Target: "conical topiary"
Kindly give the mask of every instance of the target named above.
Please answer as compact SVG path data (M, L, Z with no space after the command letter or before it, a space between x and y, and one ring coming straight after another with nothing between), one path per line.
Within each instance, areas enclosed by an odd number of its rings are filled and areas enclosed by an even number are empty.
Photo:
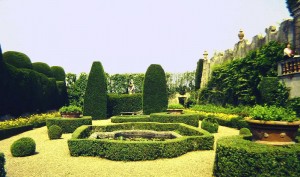
M199 90L200 88L201 81L203 68L203 61L204 61L203 59L199 59L198 63L197 61L197 66L195 74L195 90Z
M161 112L166 111L168 104L168 99L166 82L166 78L165 73L163 69L160 65L155 64L151 64L148 68L146 72L144 81L143 90L143 110L144 114L149 114L157 112Z
M93 119L103 119L107 117L107 83L106 78L103 67L101 63L102 62L94 62L91 68L91 70L89 74L88 81L85 94L84 101L84 109L83 114L86 116L92 116Z

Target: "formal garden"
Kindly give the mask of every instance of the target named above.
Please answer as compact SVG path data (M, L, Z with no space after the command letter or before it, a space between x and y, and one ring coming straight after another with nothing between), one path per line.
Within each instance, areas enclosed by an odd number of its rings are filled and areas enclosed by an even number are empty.
M296 177L300 176L300 97L291 96L292 89L288 87L282 79L283 76L290 80L299 77L300 69L299 55L284 62L285 44L277 41L269 41L258 48L250 51L243 57L215 64L208 75L206 84L202 84L206 69L207 60L199 59L194 71L177 74L165 72L161 65L152 63L144 73L107 74L100 61L93 62L89 73L74 74L65 72L61 66L51 66L42 62L32 62L25 53L14 51L0 52L0 177L11 176L205 176L229 176L283 176ZM287 1L288 7L292 15L297 4L293 1ZM284 70L284 76L277 74Z

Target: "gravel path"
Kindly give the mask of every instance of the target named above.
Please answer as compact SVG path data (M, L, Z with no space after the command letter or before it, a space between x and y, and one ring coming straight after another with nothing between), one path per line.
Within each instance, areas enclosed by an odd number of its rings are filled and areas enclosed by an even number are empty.
M16 136L0 141L0 152L4 152L6 159L6 169L8 177L55 177L53 176L64 177L70 176L87 177L97 176L106 177L124 177L128 176L133 177L137 176L138 177L174 177L178 176L183 177L208 177L212 176L212 171L215 153L213 150L207 151L193 151L176 158L168 159L161 159L150 161L127 162L113 161L96 157L71 157L68 150L67 141L71 136L71 134L63 134L62 139L49 141L47 134L47 127L43 127L31 131L25 132ZM37 146L37 154L26 157L12 157L10 150L10 145L16 140L24 136L33 138L36 142ZM237 135L238 131L230 128L219 126L219 133L214 134L216 139L224 136ZM102 121L93 121L93 125L109 124L111 120L104 120Z

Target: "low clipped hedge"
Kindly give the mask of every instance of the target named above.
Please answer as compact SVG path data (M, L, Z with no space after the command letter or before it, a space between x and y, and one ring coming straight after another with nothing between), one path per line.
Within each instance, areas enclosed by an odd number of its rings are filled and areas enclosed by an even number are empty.
M12 156L17 157L22 157L29 156L34 154L36 150L36 144L34 140L32 138L28 137L24 137L17 140L12 144L10 148Z
M250 140L250 136L246 137L238 136L228 137L222 138L217 141L217 145L215 161L214 168L214 174L216 177L249 176L283 176L296 177L300 176L300 144L296 143L295 145L283 146L276 146L266 145L255 143Z
M55 118L50 118L46 120L46 125L49 130L49 127L53 125L57 125L57 126L61 127L63 133L73 133L76 129L77 128L83 125L92 125L92 120L91 116L85 116L81 118L63 118L59 117Z
M139 115L119 116L115 116L111 118L111 122L115 123L134 122L151 122L170 123L184 123L191 126L198 127L199 125L199 118L197 114L178 114L158 113L153 113L149 115L151 116L143 115Z
M214 139L213 135L203 130L187 125L180 123L147 123L127 123L99 126L81 126L72 134L72 138L68 140L68 144L71 156L98 156L112 160L121 161L153 160L159 158L170 158L179 156L190 151L199 150L213 150ZM94 132L107 132L116 131L119 130L143 130L166 131L174 131L182 135L182 137L163 141L125 141L119 140L97 139L88 139L87 137Z
M22 125L24 126L12 127L13 128L0 129L0 140L5 139L18 134L22 133L26 131L32 130L33 129L33 125Z
M201 124L201 128L211 133L217 133L218 131L219 125L217 121L215 120L217 119L211 118L207 118L203 119L203 120Z
M110 117L116 115L120 115L121 112L136 112L142 110L142 94L138 93L134 94L108 94L108 102L107 109L109 118Z
M5 166L4 168L5 162L5 158L4 154L0 152L0 177L5 177L6 175Z

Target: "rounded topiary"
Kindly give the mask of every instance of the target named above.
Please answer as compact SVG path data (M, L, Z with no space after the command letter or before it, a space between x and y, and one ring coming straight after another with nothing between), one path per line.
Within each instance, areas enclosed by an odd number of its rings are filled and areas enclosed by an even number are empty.
M251 131L247 128L241 128L239 132L239 135L251 135Z
M53 76L50 66L48 64L41 62L34 62L36 63L32 63L33 68L34 70L47 76L48 77L53 77Z
M143 90L143 110L144 114L149 114L159 112L165 112L168 106L168 98L166 82L166 78L165 73L163 69L160 65L155 64L151 64L148 68L146 72L144 81Z
M217 133L218 131L219 125L216 119L209 117L204 119L203 120L201 124L201 128L208 131L208 132L213 133Z
M198 63L197 61L197 66L195 74L195 90L199 90L200 89L201 79L202 77L203 63L204 60L203 59L199 59Z
M5 164L5 155L4 154L0 152L0 177L5 177L6 175L5 166L4 168Z
M3 54L3 60L7 63L15 67L19 68L23 68L32 69L32 65L31 61L29 57L23 53L14 51L8 51L4 53Z
M57 125L53 125L49 127L48 130L48 135L49 139L60 139L62 135L62 128Z
M92 116L93 119L102 119L107 117L107 82L103 67L101 63L102 62L93 62L89 75L86 90L84 98L84 106L83 115L88 116Z
M52 66L51 69L53 76L56 80L57 81L65 81L66 76L65 72L63 68L59 66Z
M12 156L16 157L20 157L29 156L34 154L36 149L36 144L34 140L32 138L28 137L24 137L17 140L12 144L10 148Z

